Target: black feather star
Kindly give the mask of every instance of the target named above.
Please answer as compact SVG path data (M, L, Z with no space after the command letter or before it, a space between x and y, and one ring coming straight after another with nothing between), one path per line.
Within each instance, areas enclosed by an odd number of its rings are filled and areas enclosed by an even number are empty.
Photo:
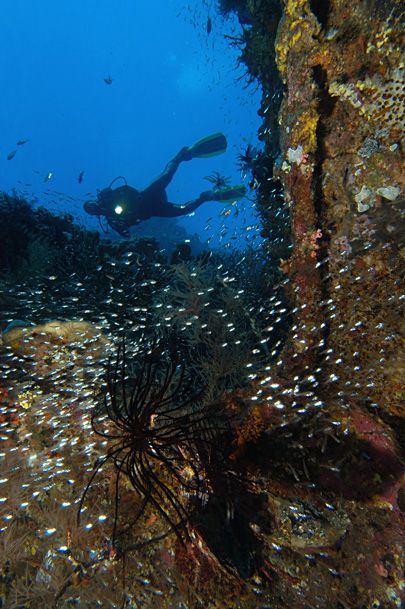
M258 153L257 149L248 144L242 152L237 155L237 163L239 170L243 172L245 171L252 170L254 164L258 157Z
M115 490L115 512L112 536L112 546L116 543L119 505L119 482L121 477L125 476L141 499L140 506L131 524L135 524L149 506L156 510L182 542L190 538L186 528L191 516L188 498L192 496L200 501L207 492L207 484L204 469L198 451L203 451L205 461L215 445L215 435L223 423L219 423L219 413L198 405L198 398L184 383L185 368L179 364L177 355L171 350L163 349L157 339L150 347L135 355L141 362L135 373L131 373L124 341L119 349L114 363L109 362L103 408L92 416L92 430L107 441L107 453L97 461L80 501L77 519L80 525L80 515L88 492L97 474L108 461L112 462L116 471Z
M230 186L230 178L225 177L223 176L218 172L212 172L214 173L209 175L204 178L204 179L208 181L214 185L214 190L218 190L222 189L227 188Z

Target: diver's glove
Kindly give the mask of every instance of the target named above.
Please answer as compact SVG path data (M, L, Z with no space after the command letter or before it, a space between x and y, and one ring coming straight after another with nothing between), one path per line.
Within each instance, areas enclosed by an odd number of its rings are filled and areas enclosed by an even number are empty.
M127 226L114 224L112 227L120 236L127 239L130 238L130 232Z
M129 227L125 222L121 220L116 217L106 216L107 221L111 228L118 233L121 237L126 238L130 238L130 234Z

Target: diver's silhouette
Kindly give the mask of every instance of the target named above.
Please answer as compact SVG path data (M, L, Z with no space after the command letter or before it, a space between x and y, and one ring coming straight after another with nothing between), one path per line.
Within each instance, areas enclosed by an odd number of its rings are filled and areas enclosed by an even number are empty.
M243 185L227 188L215 189L201 193L199 197L180 206L170 203L167 198L166 189L178 168L180 163L195 158L209 157L225 152L227 145L225 136L221 133L215 133L197 142L192 146L182 148L178 153L166 166L162 174L145 189L140 191L128 185L125 179L120 176L114 180L108 187L98 192L97 200L87 201L84 205L84 209L88 214L105 217L109 225L123 237L129 237L129 228L142 221L154 217L176 217L189 214L196 209L203 203L209 201L232 201L242 198L247 190ZM125 184L114 189L110 188L117 179L123 179Z

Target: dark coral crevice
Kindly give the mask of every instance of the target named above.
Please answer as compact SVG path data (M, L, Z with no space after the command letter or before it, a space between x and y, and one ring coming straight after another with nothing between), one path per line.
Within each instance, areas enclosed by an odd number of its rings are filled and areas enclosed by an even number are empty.
M323 30L326 30L328 24L328 20L330 8L329 1L327 0L310 0L310 6L311 10L317 19Z

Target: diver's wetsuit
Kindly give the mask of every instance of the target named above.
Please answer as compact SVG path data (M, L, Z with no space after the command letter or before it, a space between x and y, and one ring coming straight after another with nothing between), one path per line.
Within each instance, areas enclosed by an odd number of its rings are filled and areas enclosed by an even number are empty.
M217 198L215 191L207 191L200 194L198 198L180 206L168 202L166 190L181 162L190 160L193 158L188 147L184 147L179 152L166 166L162 174L141 192L128 185L121 186L114 189L107 188L99 192L97 201L90 201L84 204L85 211L93 215L105 216L110 226L122 236L129 237L129 227L152 217L176 217L189 214L196 209L203 203Z

